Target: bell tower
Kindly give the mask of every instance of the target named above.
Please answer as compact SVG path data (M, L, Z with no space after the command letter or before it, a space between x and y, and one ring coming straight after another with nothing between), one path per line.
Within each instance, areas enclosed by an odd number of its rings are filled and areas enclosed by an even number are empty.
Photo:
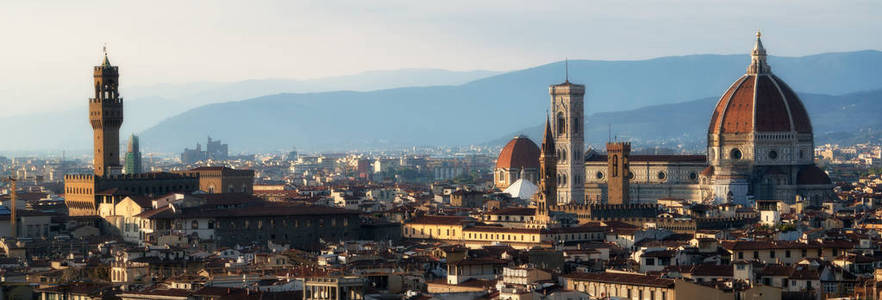
M584 104L585 85L569 83L568 79L563 83L550 86L549 93L551 97L552 127L555 142L557 166L557 204L584 203L585 164L583 156L584 146L584 132L582 126L584 119Z
M608 195L607 204L630 204L629 189L629 182L631 175L629 165L630 147L630 143L624 142L617 142L613 143L607 143L608 171Z
M94 96L89 99L89 118L93 130L94 152L94 173L98 176L121 174L119 143L119 132L123 119L123 99L119 96L118 87L118 67L110 65L105 46L103 63L99 66L95 66L93 74L94 90Z

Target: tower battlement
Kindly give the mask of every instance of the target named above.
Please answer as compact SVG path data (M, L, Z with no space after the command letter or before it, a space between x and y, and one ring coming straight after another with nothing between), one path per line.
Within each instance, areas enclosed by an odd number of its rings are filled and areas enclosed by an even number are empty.
M630 142L611 142L606 144L606 148L608 152L611 151L617 151L621 152L622 151L626 151L630 152L631 146Z
M123 103L123 99L124 98L120 97L119 98L109 99L93 98L89 98L90 102L90 103L115 104L122 105Z
M565 83L549 86L549 94L571 94L584 95L586 89L585 85L569 83L570 82L565 82Z

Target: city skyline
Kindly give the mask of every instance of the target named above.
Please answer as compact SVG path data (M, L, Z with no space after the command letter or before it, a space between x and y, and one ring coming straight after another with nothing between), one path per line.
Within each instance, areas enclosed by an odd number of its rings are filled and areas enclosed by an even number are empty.
M585 2L270 2L14 4L12 25L31 17L39 26L14 28L12 38L36 48L2 70L9 88L0 90L2 141L0 153L0 297L12 299L170 300L450 300L675 300L882 299L882 51L850 48L879 46L874 3L772 2L600 0ZM265 76L336 76L317 80L261 79ZM98 40L113 41L97 55L83 54ZM65 48L40 58L48 43ZM42 101L60 96L69 102ZM8 55L22 48L4 47ZM396 71L364 71L380 67Z

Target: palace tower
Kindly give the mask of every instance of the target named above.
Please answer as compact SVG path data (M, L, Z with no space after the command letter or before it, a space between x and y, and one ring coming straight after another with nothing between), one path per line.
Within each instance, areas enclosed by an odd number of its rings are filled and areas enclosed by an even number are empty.
M118 93L118 81L119 77L118 66L111 66L105 50L105 56L102 65L94 67L93 77L94 83L94 97L89 100L89 118L93 130L94 152L94 175L99 176L111 175L121 173L119 143L119 130L123 121L123 100Z

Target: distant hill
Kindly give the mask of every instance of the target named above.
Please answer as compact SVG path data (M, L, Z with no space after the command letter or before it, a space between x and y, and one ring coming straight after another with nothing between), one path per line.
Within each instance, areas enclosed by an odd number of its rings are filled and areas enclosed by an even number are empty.
M368 71L357 74L305 80L273 79L259 79L234 82L204 82L173 84L161 84L149 86L123 86L120 91L125 101L125 119L121 131L125 137L130 133L139 133L165 119L193 108L209 104L252 98L270 94L298 92L300 93L343 90L366 91L415 86L436 86L457 85L500 73L493 71L453 71L437 69L400 69L402 70ZM51 150L74 149L91 151L91 132L88 128L87 100L91 95L71 96L71 102L80 103L72 108L35 114L0 117L0 126L17 129L4 134L16 143L0 144L0 151L19 150ZM127 82L123 74L122 83Z
M513 132L542 122L549 100L548 85L563 81L564 62L557 62L532 68L495 75L459 85L397 88L384 90L301 93L281 93L234 102L214 103L190 109L167 119L143 132L142 147L147 151L179 151L210 135L229 143L232 151L267 151L287 149L294 145L303 150L384 149L415 145L478 144L499 138L502 133ZM686 100L716 97L744 72L749 60L747 55L692 55L633 61L569 60L570 81L587 84L586 114L600 116L605 112L627 111L649 106L676 103ZM805 93L838 95L882 88L882 51L860 51L856 52L822 54L796 58L769 57L773 70L796 90ZM21 137L22 145L45 145L49 141L90 148L88 125L83 111L73 114L72 128L57 129L69 135L55 134L52 130L36 131L23 127L16 138ZM157 105L163 101L151 102L127 101L126 118L149 111L169 115L175 111L174 106ZM646 130L660 130L651 118L664 115L647 107ZM607 125L598 119L590 129L602 131L605 141ZM43 119L49 125L56 120L51 116ZM692 118L706 118L708 114L703 112ZM4 120L0 120L0 125L12 124Z
M146 131L141 143L165 151L175 151L211 135L229 142L232 148L242 151L281 150L295 145L306 150L381 149L421 145L478 144L500 138L500 133L511 132L542 122L548 103L547 86L562 81L563 61L533 68L497 75L458 86L404 88L365 92L335 92L300 94L279 94L241 101L203 106L173 117ZM670 141L686 143L704 142L700 132L704 130L714 100L705 100L676 118L666 118L665 109L681 114L674 106L646 106L675 103L684 100L718 96L742 74L749 60L746 55L696 55L636 61L569 61L570 81L587 83L586 114L598 115L589 126L589 141L599 135L605 141L608 122L603 121L604 112L639 109L644 115L615 120L622 122L614 128L623 135L645 134L647 139L659 143ZM796 90L813 93L836 94L882 88L882 51L823 54L797 58L770 58L773 70ZM698 131L685 129L669 131L665 124L700 124ZM681 138L668 139L672 131ZM627 126L634 126L633 132L626 131Z
M305 80L273 79L248 80L236 82L205 82L181 84L165 84L129 88L122 91L132 107L125 124L134 131L138 132L156 124L164 119L193 108L208 104L234 101L268 95L283 93L308 93L332 91L367 91L407 87L458 85L501 73L499 72L478 70L474 71L453 71L438 69L402 69L398 70L368 71L357 74Z
M597 148L603 148L611 133L613 139L632 141L635 147L661 147L675 149L679 147L693 151L705 151L707 130L711 115L719 98L715 97L679 103L658 105L620 112L596 113L586 118L586 142ZM853 144L871 141L882 142L882 120L879 116L882 111L882 89L866 92L854 93L836 96L800 93L800 97L803 101L812 121L816 144L833 143ZM542 125L536 125L493 140L489 144L500 145L505 143L517 134L525 134L538 143L541 141Z

